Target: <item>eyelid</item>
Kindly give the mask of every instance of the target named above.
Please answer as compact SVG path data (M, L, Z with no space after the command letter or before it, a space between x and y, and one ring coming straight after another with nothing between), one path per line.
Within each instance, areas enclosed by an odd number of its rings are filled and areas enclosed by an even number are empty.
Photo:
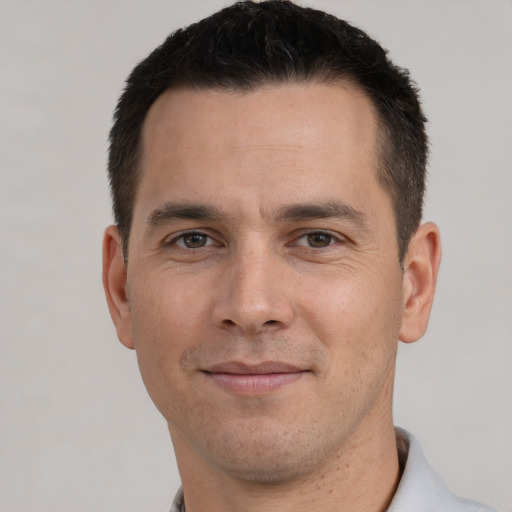
M170 234L163 239L162 245L167 246L173 245L185 250L190 251L195 249L176 243L188 235L199 235L207 237L208 240L204 247L208 247L214 245L224 245L206 229L201 229L193 228ZM321 234L326 235L332 238L332 242L328 245L324 247L326 249L339 243L343 244L349 241L349 239L339 233L331 231L327 229L309 229L305 230L301 230L293 236L293 239L289 245L293 245L308 248L317 251L322 248L317 248L309 246L306 243L302 244L296 243L300 240L312 234Z
M305 231L301 231L298 235L294 237L292 244L301 247L305 247L317 251L321 249L326 249L331 247L339 243L344 243L348 241L346 237L338 233L329 230L323 229L309 229ZM306 244L302 244L296 243L300 240L312 234L320 234L329 236L333 239L331 243L324 247L318 248L312 247Z
M197 229L190 229L179 232L171 234L164 238L163 245L168 246L174 245L182 249L190 251L199 249L213 245L221 245L214 237L205 230ZM190 235L199 235L204 236L208 239L207 243L203 246L199 248L195 249L184 246L177 243L180 239L181 240Z

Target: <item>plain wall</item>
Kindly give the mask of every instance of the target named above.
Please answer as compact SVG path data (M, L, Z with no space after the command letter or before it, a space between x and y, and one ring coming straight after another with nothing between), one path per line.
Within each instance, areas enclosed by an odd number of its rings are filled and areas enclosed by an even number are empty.
M101 231L111 220L106 174L106 141L113 109L129 70L173 30L230 3L223 0L159 1L5 1L0 2L0 452L0 510L15 512L166 511L179 482L165 423L150 401L139 378L135 354L120 345L110 322L100 280ZM389 49L396 63L408 68L420 86L429 124L432 152L425 218L440 224L444 245L444 259L429 331L422 341L400 348L395 401L396 423L412 431L419 439L428 458L454 492L487 503L502 512L512 512L512 166L512 3L506 0L382 1L311 0L303 3L328 10L368 31Z

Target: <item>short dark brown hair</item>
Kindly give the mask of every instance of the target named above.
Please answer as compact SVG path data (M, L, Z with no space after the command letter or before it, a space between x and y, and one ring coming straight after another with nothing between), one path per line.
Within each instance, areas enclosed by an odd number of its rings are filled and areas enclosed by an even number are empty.
M379 119L380 157L377 178L392 199L395 213L399 258L402 262L411 238L421 221L428 149L428 142L425 130L426 119L422 112L417 90L407 71L393 64L382 47L364 32L342 20L318 10L301 7L285 0L270 0L258 3L250 1L239 2L172 34L131 72L117 106L110 135L109 172L115 220L122 238L125 258L132 220L132 214L140 172L141 146L141 133L145 118L152 104L166 90L176 88L238 90L249 91L266 84L350 81L358 85L374 103Z

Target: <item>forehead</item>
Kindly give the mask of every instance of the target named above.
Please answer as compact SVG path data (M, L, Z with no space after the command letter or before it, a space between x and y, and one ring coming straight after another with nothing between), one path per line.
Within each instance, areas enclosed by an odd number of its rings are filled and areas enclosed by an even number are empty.
M377 117L372 103L362 90L348 81L340 81L334 84L313 83L287 83L263 86L250 91L206 89L202 90L181 89L165 91L150 108L143 127L143 154L154 153L153 149L158 150L171 136L183 151L187 151L204 146L214 149L235 145L248 134L259 137L254 142L278 144L282 142L297 145L306 142L318 149L329 149L329 143L334 143L333 151L339 150L342 143L348 150L354 142L351 136L364 137L372 148L374 135ZM279 126L280 133L269 128Z
M150 110L143 127L141 179L137 198L155 204L177 199L168 195L181 195L181 199L197 198L208 203L232 200L235 195L243 203L253 197L261 207L279 208L279 201L307 195L314 203L316 196L338 191L349 195L362 186L376 186L377 152L376 144L377 118L373 105L364 93L350 83L324 84L310 83L265 86L249 92L214 90L169 90L160 96Z

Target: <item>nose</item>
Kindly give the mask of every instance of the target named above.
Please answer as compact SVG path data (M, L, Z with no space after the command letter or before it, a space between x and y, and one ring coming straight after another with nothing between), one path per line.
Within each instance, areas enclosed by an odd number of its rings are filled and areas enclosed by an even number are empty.
M227 263L220 280L219 287L214 308L214 321L221 328L241 331L246 334L255 334L268 330L275 330L288 326L293 318L293 306L290 295L290 286L284 262L269 250L258 246L249 249L241 250Z

